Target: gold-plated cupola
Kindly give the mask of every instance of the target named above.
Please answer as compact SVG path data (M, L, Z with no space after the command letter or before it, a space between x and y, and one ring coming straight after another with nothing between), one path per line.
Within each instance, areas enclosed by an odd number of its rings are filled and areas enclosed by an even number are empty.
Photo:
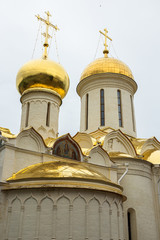
M107 29L104 29L104 34L102 31L98 31L105 37L105 42L104 44L105 48L103 52L104 56L105 57L99 58L90 63L84 70L81 75L80 80L81 81L87 77L97 74L108 73L112 73L121 74L133 79L134 79L133 75L130 69L126 64L119 60L114 58L109 58L108 55L109 52L107 43L107 39L109 39L111 41L113 40L106 34L108 33Z
M133 79L134 79L133 75L129 67L121 61L117 59L114 58L104 57L102 58L97 59L89 64L84 70L81 75L80 81L86 78L87 77L97 74L106 73L115 73L124 75Z
M63 67L59 64L54 61L48 59L48 56L47 49L49 45L48 43L48 39L50 36L48 32L48 28L51 27L55 29L56 30L58 30L58 27L49 22L49 16L51 16L50 12L46 12L47 17L46 20L42 18L38 15L36 16L38 19L46 24L46 32L42 34L44 35L45 39L43 46L44 46L44 51L43 55L41 59L33 60L30 61L23 65L20 69L17 75L16 81L16 85L18 90L20 94L22 94L27 90L42 89L46 89L53 92L62 98L64 98L68 91L69 87L69 78L67 73Z

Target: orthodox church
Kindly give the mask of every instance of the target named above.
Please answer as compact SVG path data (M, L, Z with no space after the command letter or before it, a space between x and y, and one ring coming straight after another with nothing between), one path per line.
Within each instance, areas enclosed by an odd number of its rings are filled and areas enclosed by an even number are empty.
M17 75L16 83L18 91L21 95L20 99L22 107L20 132L16 135L12 134L8 128L0 128L0 240L7 240L120 240L160 240L160 143L155 137L147 139L138 138L136 134L136 122L134 112L134 95L137 89L137 84L129 67L121 61L108 56L107 41L108 37L106 28L102 33L105 38L104 56L91 62L82 73L77 88L77 92L81 100L81 111L80 130L74 137L68 133L62 136L58 136L58 119L60 107L69 87L69 76L61 65L49 59L47 54L48 42L48 27L59 29L49 22L50 13L46 12L47 18L43 19L38 14L37 19L46 24L46 29L44 47L44 53L41 59L29 61L21 67Z

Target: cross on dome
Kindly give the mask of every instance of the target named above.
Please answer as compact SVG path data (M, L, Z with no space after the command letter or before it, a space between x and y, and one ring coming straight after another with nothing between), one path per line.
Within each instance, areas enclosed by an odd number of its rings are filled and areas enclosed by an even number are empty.
M49 18L51 15L48 10L47 12L45 12L47 16L47 19L46 20L42 18L41 18L39 14L34 16L38 17L36 18L39 20L45 23L46 25L46 32L42 34L45 38L45 41L43 45L44 47L43 59L47 59L48 57L47 49L49 45L48 42L48 38L49 38L51 37L48 32L49 27L51 27L56 30L60 30L59 29L56 25L53 25L53 24L49 22Z
M108 47L107 42L107 37L111 42L112 40L107 34L108 32L106 28L104 30L105 33L101 32L103 31L99 31L103 36L104 34L105 39L105 43L104 44L105 48L103 52L104 53L104 57L108 57L108 54L109 52L107 48Z

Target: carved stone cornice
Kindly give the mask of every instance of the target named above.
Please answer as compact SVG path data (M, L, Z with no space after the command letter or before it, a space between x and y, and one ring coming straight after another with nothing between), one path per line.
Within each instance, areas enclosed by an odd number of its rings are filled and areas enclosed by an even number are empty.
M79 96L82 96L89 91L95 89L99 88L100 86L103 87L107 87L118 88L123 89L130 92L133 96L137 89L137 85L136 82L132 79L126 76L120 74L114 73L99 73L101 74L97 74L87 77L81 81L79 83L77 87L77 92Z

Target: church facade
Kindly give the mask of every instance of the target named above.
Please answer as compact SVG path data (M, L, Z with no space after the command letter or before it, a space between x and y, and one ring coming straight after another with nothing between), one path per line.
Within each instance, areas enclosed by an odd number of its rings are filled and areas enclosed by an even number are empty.
M134 111L134 95L137 89L137 85L129 67L118 59L108 57L107 42L107 29L104 33L100 32L105 36L105 44L104 57L95 60L84 69L77 87L77 92L81 100L81 112L80 131L74 137L68 133L62 136L58 136L58 117L61 104L69 88L69 76L61 65L49 59L47 54L48 40L45 36L43 57L37 60L33 60L22 66L17 75L16 84L21 97L22 108L20 132L16 135L12 134L9 129L0 127L0 239L5 240L72 240L156 240L160 239L160 143L155 137L147 139L137 138L136 131L136 123ZM37 19L46 23L46 37L50 26L58 28L49 22L49 12L47 12L47 19L42 19L38 14Z

